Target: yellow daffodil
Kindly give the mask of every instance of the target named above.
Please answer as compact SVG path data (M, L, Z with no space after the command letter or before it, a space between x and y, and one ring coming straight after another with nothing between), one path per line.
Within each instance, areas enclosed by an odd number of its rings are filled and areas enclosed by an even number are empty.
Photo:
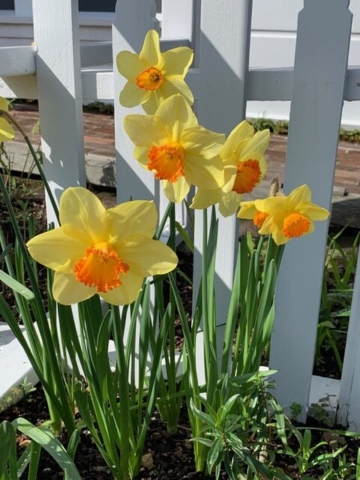
M257 200L249 202L241 202L238 217L245 219L252 219L255 225L260 228L259 233L265 235L271 234L276 244L281 245L286 243L291 239L312 233L314 230L314 221L319 221L327 219L329 215L329 211L311 202L311 191L307 185L303 185L293 190L288 196L274 196L261 200Z
M5 142L11 140L15 137L15 132L13 128L10 124L7 119L2 116L0 116L0 142ZM7 100L1 97L0 98L0 110L2 110L6 112L8 111L8 104Z
M153 240L157 219L157 214L153 201L135 201L124 203L106 210L98 198L88 190L80 187L66 189L60 200L60 217L61 227L36 236L27 243L30 254L38 262L55 271L53 287L53 294L56 301L67 306L87 299L98 293L108 304L123 305L131 303L136 299L145 277L166 273L174 269L177 264L177 257L171 249L159 241Z
M178 93L184 96L187 102L192 105L194 101L192 93L184 80L193 59L193 51L187 47L178 47L162 53L160 50L160 41L158 33L154 30L150 30L146 35L143 46L139 55L128 51L123 51L118 54L116 60L119 73L128 80L120 94L120 104L126 107L133 107L137 105L142 105L146 113L153 114L162 101L171 96Z
M225 184L220 188L210 192L205 189L199 188L190 207L197 209L202 209L214 204L218 203L220 213L226 217L235 213L238 208L242 195L246 193L250 193L263 178L267 169L267 165L264 157L264 153L268 145L270 137L270 131L266 130L255 133L253 128L248 122L243 121L231 132L220 152L220 156L223 163Z
M218 154L224 143L224 136L206 129L198 125L197 118L181 95L174 95L162 103L154 115L129 115L124 118L124 128L132 141L135 145L134 156L145 169L152 171L157 179L161 180L165 194L170 201L177 203L181 202L189 191L191 185L212 189L218 188L224 184L224 173L221 160Z

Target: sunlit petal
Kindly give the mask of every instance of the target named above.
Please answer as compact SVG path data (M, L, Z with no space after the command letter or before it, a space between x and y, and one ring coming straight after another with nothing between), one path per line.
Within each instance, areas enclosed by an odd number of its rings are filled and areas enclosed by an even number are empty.
M164 192L169 201L175 203L181 203L184 199L188 193L190 189L190 184L185 177L180 177L174 184L166 180L162 180L162 184Z
M158 215L153 201L134 200L129 202L123 203L115 207L108 210L108 213L111 217L113 221L112 226L112 235L111 242L115 245L122 241L124 238L128 238L140 234L146 237L152 238L155 232Z
M129 271L121 280L123 284L119 287L106 293L101 293L101 297L110 304L117 305L124 305L129 304L135 301L141 289L143 282L143 278L139 276L133 274Z
M158 33L154 30L150 30L145 37L143 46L141 51L139 55L139 58L142 63L148 67L154 66L158 68L162 68L164 62L160 50L160 41Z
M154 145L161 145L169 141L170 141L168 127L162 118L158 116L142 115L135 114L126 116L124 119L123 125L126 132L135 145L149 148Z
M2 142L11 141L15 136L15 132L13 128L10 124L5 118L1 117L0 118L0 142Z
M75 276L72 274L66 274L59 272L55 272L52 292L55 300L59 303L63 305L71 305L85 300L92 297L96 292L95 288L86 286L76 280Z
M105 208L99 199L87 189L79 187L73 187L64 191L60 199L60 223L63 225L71 225L75 230L79 230L85 232L92 243L96 243L103 240L108 234L109 228L108 218L105 213Z
M121 105L127 108L132 108L138 105L142 104L148 100L150 96L150 92L146 90L138 88L136 84L129 82L127 82L124 87L120 94L119 100Z
M186 74L193 60L194 53L190 48L186 47L178 47L165 52L162 55L165 61L164 74L178 75L184 77Z
M27 243L27 247L31 256L38 262L47 267L56 271L58 268L66 263L71 256L78 255L80 258L88 245L77 238L70 237L64 233L63 228L58 228L38 235L34 237Z
M140 60L138 55L134 53L127 51L119 52L116 58L116 62L119 73L127 79L130 80L134 80L138 74L142 72L145 68L143 63Z

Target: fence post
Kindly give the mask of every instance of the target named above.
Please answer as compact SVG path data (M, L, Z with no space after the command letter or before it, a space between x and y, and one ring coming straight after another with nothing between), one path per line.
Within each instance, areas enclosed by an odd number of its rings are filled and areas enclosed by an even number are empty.
M359 320L360 316L360 253L358 255L356 274L354 285L350 319L349 324L343 368L340 386L338 417L339 422L344 425L349 427L350 430L359 431L360 427L360 412L359 408L360 400L360 352L359 348L360 332L360 324Z
M134 145L129 138L123 128L123 120L126 115L135 113L145 114L141 106L130 109L121 106L119 102L119 95L127 80L118 73L116 66L116 55L123 50L139 53L146 33L157 26L155 1L151 0L117 0L115 18L113 26L113 50L114 72L114 110L116 122L115 135L116 159L117 198L120 203L131 199L155 199L158 189L158 182L151 173L144 170L135 159L133 155Z
M285 170L285 194L289 193L293 188L305 183L309 185L313 193L313 202L327 208L331 207L332 190L343 101L344 84L346 75L352 16L348 8L349 0L305 0L303 9L299 15L287 155ZM327 224L323 221L310 236L291 241L286 247L279 275L277 290L275 326L271 345L270 366L279 371L275 378L277 386L276 395L282 406L289 407L294 401L307 409L312 375L327 235Z
M36 62L39 108L42 138L41 142L45 173L55 196L58 200L63 190L69 186L80 185L85 186L85 165L82 110L82 94L80 60L79 29L78 21L77 2L70 0L63 0L59 2L49 2L45 0L33 0L34 36L37 47ZM56 220L48 201L47 204L48 222Z
M239 122L245 118L245 81L248 69L249 48L252 0L202 0L201 7L201 21L198 58L199 66L199 77L198 115L199 123L207 128L222 133L228 134ZM217 321L218 325L217 345L218 353L222 351L224 328L232 286L235 261L235 253L238 235L238 224L235 215L229 218L219 217L219 225L218 246L216 264ZM195 229L194 278L194 298L196 298L201 274L202 240L202 211L195 211ZM202 360L200 345L203 336L198 335L199 349L198 366ZM199 372L199 378L205 381L204 376Z

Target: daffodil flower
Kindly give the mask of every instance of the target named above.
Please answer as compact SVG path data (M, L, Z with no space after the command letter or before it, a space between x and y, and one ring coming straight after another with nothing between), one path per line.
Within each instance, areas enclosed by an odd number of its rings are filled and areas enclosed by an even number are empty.
M259 233L263 235L267 235L271 234L276 244L281 245L287 243L290 239L300 237L314 232L314 221L319 221L327 219L329 215L329 211L311 202L311 191L307 185L303 185L293 190L288 196L273 196L262 200L258 200L247 202L241 202L238 217L244 219L252 219L255 225L260 228Z
M187 102L192 105L194 101L192 93L184 79L191 64L193 59L193 51L187 47L178 47L162 53L160 50L160 41L158 33L154 30L150 30L145 37L144 43L139 55L128 51L122 51L117 56L116 62L119 73L128 80L120 94L120 104L130 108L138 105L142 105L146 113L153 114L161 103L167 98L175 94L179 93L184 96Z
M98 198L88 190L80 187L68 188L62 195L60 201L60 227L36 236L27 243L30 254L38 262L55 271L53 287L53 294L56 301L65 305L77 303L98 294L108 303L116 305L130 304L136 299L145 277L167 273L177 266L177 257L171 249L159 241L153 240L157 219L157 214L153 201L135 201L124 203L106 210Z
M178 203L182 201L189 191L191 185L212 189L220 188L224 182L224 173L221 160L218 154L225 140L224 135L210 131L199 125L196 117L189 106L181 95L174 95L162 103L154 115L127 115L124 120L124 128L132 141L135 145L134 156L145 169L152 171L157 179L161 180L166 197L172 202Z
M230 134L219 154L223 163L225 184L220 188L212 191L201 188L198 189L191 205L191 208L202 209L218 203L219 205L219 212L226 217L235 213L238 208L243 194L250 193L263 178L267 169L267 165L264 157L264 153L268 145L270 137L270 130L265 130L255 133L253 127L246 121L242 121Z
M7 119L1 116L0 117L0 142L5 142L11 140L15 137L15 132L13 128L7 120ZM0 98L0 110L2 110L6 112L8 111L8 104L7 100L1 97Z

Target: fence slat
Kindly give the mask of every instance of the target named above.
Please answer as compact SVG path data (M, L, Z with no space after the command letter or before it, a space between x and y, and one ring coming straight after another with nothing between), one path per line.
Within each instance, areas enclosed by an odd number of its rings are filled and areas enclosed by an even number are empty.
M64 188L76 185L85 185L85 165L82 112L82 97L80 63L80 52L77 4L71 0L64 0L60 2L49 2L45 0L33 0L34 22L34 36L37 47L36 62L39 106L42 140L42 150L44 161L44 169L53 192L58 200ZM55 221L49 201L47 207L48 221Z
M193 14L194 16L193 0L183 0L180 2L177 0L166 0L162 2L162 24L161 35L162 39L167 40L187 39L191 41L193 37Z
M350 430L359 431L360 425L360 411L359 407L360 401L360 351L359 347L360 331L360 324L359 320L360 316L360 254L358 254L357 268L356 273L348 332L343 368L340 387L338 417L339 422L344 425L349 427Z
M287 156L285 171L285 192L289 193L293 188L304 183L309 185L313 193L313 202L330 209L332 189L343 100L343 95L350 37L352 15L348 9L349 0L305 0L304 9L300 12L299 17ZM321 290L327 234L327 225L323 222L316 226L315 233L307 237L291 241L286 248L279 276L276 301L277 313L271 349L270 366L279 371L275 378L277 386L276 395L282 405L287 407L296 402L307 407L311 382Z
M201 6L201 22L199 56L199 82L198 111L199 123L209 129L228 134L245 116L245 80L247 76L252 2L248 0L240 2L236 0L203 0ZM237 243L238 224L235 216L227 218L219 217L219 230L218 243L221 247L217 250L216 269L217 315L218 331L217 346L218 350L222 349L223 327L226 321L235 264L235 247ZM201 273L202 239L202 211L195 212L194 294L196 295ZM199 357L198 366L201 361Z
M119 74L116 67L116 56L120 51L125 50L139 53L146 33L157 26L157 22L155 18L156 10L155 2L151 0L117 0L115 18L113 26L113 50L114 72L114 110L116 121L115 137L116 155L117 189L117 197L119 202L128 201L132 199L154 199L158 186L158 182L155 183L154 176L142 168L134 158L133 153L134 146L122 127L124 117L129 114L139 113L144 114L143 108L139 107L128 109L121 106L118 99L121 91L127 81Z

